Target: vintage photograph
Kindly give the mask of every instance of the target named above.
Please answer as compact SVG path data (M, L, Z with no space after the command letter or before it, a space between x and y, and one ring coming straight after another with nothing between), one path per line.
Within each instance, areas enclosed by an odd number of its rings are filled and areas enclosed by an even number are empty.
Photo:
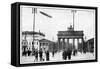
M93 9L87 9L69 8L52 7L38 6L29 6L21 5L20 8L20 64L37 63L52 62L67 61L71 61L88 60L94 60L96 59L95 52L96 49L95 44L95 10Z

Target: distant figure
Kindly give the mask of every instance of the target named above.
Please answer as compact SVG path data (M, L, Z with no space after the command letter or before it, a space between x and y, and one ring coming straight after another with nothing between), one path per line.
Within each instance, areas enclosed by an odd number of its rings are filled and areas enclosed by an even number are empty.
M46 54L47 53L43 52L43 55L42 58L44 62L46 59Z
M22 56L26 56L27 54L26 50L25 52L24 50L22 53Z
M46 61L49 61L49 51L46 51Z
M35 56L35 51L33 51L32 54L32 56Z
M63 60L66 60L67 56L66 55L66 51L63 51L62 57L63 55Z
M72 50L68 49L66 55L70 61L71 58Z
M54 58L54 53L55 53L53 50L52 55Z
M29 57L31 54L30 47L28 51L27 52Z
M41 49L39 52L40 61L44 60L43 59L43 53Z
M38 61L38 51L36 49L35 54L35 61Z
M26 56L27 54L27 46L23 46L22 49L22 56Z
M76 48L73 52L73 55L76 56L77 52Z
M31 55L31 51L29 50L27 52L29 57Z
M64 60L66 60L68 58L70 61L71 57L72 50L68 49L66 50L64 50L62 55Z

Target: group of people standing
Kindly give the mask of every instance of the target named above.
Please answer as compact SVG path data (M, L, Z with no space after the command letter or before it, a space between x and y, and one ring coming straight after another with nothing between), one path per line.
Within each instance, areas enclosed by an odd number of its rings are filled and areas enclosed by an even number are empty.
M68 49L69 50L64 50L62 54L63 58L63 60L69 59L70 61L71 58L72 50Z
M49 51L48 51L43 52L42 50L38 51L37 49L34 53L35 59L35 61L49 61L50 60L49 57Z
M29 47L26 51L26 48L28 47L23 47L22 54L22 56L30 56L31 55L31 51Z
M77 52L77 50L76 49L72 51L71 49L66 49L68 50L64 50L62 54L63 58L63 60L68 60L66 59L70 60L71 59L71 55L76 56Z
M50 55L49 51L47 51L43 52L42 50L38 51L39 50L35 51L35 61L49 61L50 59ZM63 50L62 56L63 60L68 60L66 59L71 60L71 56L74 55L72 56L76 56L77 52L77 50L73 50L73 51L70 49L66 49L68 50ZM52 57L54 57L55 53L56 52L52 52Z
M35 57L35 61L49 61L50 60L49 57L49 51L44 51L44 52L41 50L37 51L39 50L34 50L33 53L30 49L30 48L26 50L26 48L23 48L22 55L23 56L34 56Z
M49 61L50 59L50 53L47 49L47 51L42 51L41 49L39 50L34 50L34 52L31 51L30 48L26 51L25 49L22 53L22 56L31 56L31 55L35 57L35 61L34 59L35 62L40 61ZM70 60L72 55L75 56L76 56L77 52L77 50L73 50L73 51L70 49L65 50L67 49L63 50L62 56L63 60L68 60L66 59ZM52 56L53 58L56 52L53 51L52 54Z

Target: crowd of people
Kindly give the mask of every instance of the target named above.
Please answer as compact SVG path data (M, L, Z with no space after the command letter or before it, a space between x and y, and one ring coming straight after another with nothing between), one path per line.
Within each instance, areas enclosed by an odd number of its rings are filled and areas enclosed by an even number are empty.
M50 60L49 57L49 51L45 51L44 53L41 49L40 51L36 50L35 52L34 50L35 61L39 61L37 60L42 61L49 61ZM39 58L38 59L38 57L39 57Z
M30 48L26 50L27 47L24 47L22 51L22 56L28 56L26 55L30 56L32 52L31 52Z
M66 49L68 50L64 50L62 54L63 58L63 60L68 60L66 59L70 60L71 59L71 55L76 56L77 52L77 50L76 49L72 51L71 49Z
M29 56L34 56L35 57L35 61L49 61L50 60L49 57L49 51L45 51L43 52L40 48L39 52L37 49L32 52L30 49L30 48L26 50L27 49L23 48L22 55L22 56L26 56L24 57Z
M35 60L35 62L40 61L49 61L50 59L50 53L47 49L47 51L42 51L42 49L38 50L34 50L33 52L29 49L27 50L25 52L25 49L22 53L22 56L34 56L35 58L34 62ZM73 50L73 51L70 49L66 49L68 50L63 50L62 57L63 60L70 60L72 55L76 56L75 55L77 54L77 50ZM52 51L52 57L54 57L56 52Z

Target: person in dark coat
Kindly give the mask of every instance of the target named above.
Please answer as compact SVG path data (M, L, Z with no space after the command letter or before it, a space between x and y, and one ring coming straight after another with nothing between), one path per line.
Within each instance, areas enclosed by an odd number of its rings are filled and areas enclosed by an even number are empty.
M68 49L66 53L66 55L70 61L71 58L72 50Z
M63 60L66 60L67 56L66 55L66 51L63 51L62 57L63 55Z
M76 48L73 52L73 55L76 56L77 52Z
M39 52L40 61L42 61L43 60L42 55L43 57L43 53L41 49Z
M46 54L46 61L49 61L49 51L47 51Z
M27 52L29 57L31 55L31 51L29 50Z
M26 51L27 46L23 46L22 49L23 53L22 51L22 56L26 56L27 54L27 49Z
M22 53L22 56L26 56L27 54L26 50L25 52L24 50Z
M27 52L29 57L31 54L30 47L28 51Z
M56 52L52 51L52 55L54 58L54 53Z
M36 49L35 54L35 60L38 61L38 51Z
M63 56L63 60L69 59L70 61L71 57L72 50L68 49L66 49L65 51L64 49L62 56Z

